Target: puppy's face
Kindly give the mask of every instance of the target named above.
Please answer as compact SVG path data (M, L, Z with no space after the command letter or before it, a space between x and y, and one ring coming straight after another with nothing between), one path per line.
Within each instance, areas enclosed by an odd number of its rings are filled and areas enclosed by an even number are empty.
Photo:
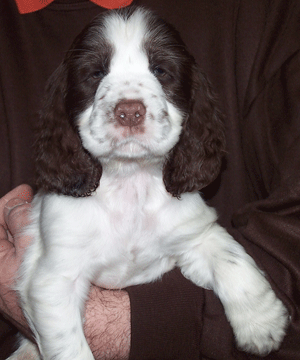
M53 74L48 83L36 146L37 185L45 191L79 197L91 195L98 186L102 175L103 165L113 160L120 162L144 161L159 165L166 190L174 196L179 197L181 193L199 191L215 179L220 169L225 142L222 119L212 88L204 73L200 71L174 28L149 11L129 8L118 11L111 11L97 17L75 40L63 62Z
M145 10L139 9L134 12L112 12L105 16L98 17L80 36L75 43L68 59L68 88L66 102L78 127L84 147L94 156L103 162L112 159L154 159L164 157L178 141L183 120L189 111L191 94L192 61L174 30Z

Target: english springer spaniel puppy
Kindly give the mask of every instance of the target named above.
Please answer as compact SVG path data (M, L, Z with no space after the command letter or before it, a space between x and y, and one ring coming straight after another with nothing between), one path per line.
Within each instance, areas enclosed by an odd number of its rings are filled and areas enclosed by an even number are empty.
M155 280L176 266L180 267L184 276L199 286L213 290L220 299L240 349L262 356L280 347L288 321L287 311L252 258L245 251L217 222L216 212L205 204L198 191L213 181L219 172L224 145L223 126L210 85L195 63L176 31L151 12L140 7L107 12L97 17L75 40L62 63L51 78L48 86L37 145L38 193L33 200L32 223L29 229L33 241L26 253L18 286L24 312L33 331L39 350L36 357L46 360L92 360L93 356L82 331L82 311L91 283L110 289L118 289ZM12 359L27 351L31 345L26 339Z

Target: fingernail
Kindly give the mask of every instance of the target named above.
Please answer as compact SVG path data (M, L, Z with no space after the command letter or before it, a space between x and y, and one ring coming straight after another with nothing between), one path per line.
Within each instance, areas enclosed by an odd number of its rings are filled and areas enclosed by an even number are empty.
M23 199L19 198L16 198L9 200L6 204L4 208L7 210L5 211L10 211L16 207L28 203L28 202Z

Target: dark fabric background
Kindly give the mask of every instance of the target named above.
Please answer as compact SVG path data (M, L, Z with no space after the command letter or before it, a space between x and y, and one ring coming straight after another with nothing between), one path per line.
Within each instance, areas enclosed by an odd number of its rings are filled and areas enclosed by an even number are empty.
M296 0L177 0L135 0L133 4L151 7L177 28L200 66L208 75L217 93L225 116L227 143L227 156L221 176L204 191L204 197L218 210L220 221L248 251L266 273L274 289L287 306L292 317L292 323L280 351L269 355L267 359L300 360L300 203L300 37L300 2ZM33 14L19 15L13 0L1 0L0 5L0 157L0 192L2 196L15 186L24 182L34 186L34 169L32 155L33 129L38 117L45 81L63 58L64 53L77 33L102 9L87 1L57 0L46 8ZM177 269L157 283L128 289L132 308L132 341L131 360L150 359L256 359L235 349L233 336L219 301L212 292L199 289L182 277ZM11 326L1 322L0 360L4 359L10 344Z

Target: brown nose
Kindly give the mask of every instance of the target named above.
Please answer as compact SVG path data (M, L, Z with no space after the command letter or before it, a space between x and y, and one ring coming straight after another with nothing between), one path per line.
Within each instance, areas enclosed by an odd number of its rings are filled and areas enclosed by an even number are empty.
M145 118L146 110L145 106L144 105L141 101L137 100L121 100L116 106L114 111L115 117L116 120L123 126L127 126L131 127L139 125L143 123Z

